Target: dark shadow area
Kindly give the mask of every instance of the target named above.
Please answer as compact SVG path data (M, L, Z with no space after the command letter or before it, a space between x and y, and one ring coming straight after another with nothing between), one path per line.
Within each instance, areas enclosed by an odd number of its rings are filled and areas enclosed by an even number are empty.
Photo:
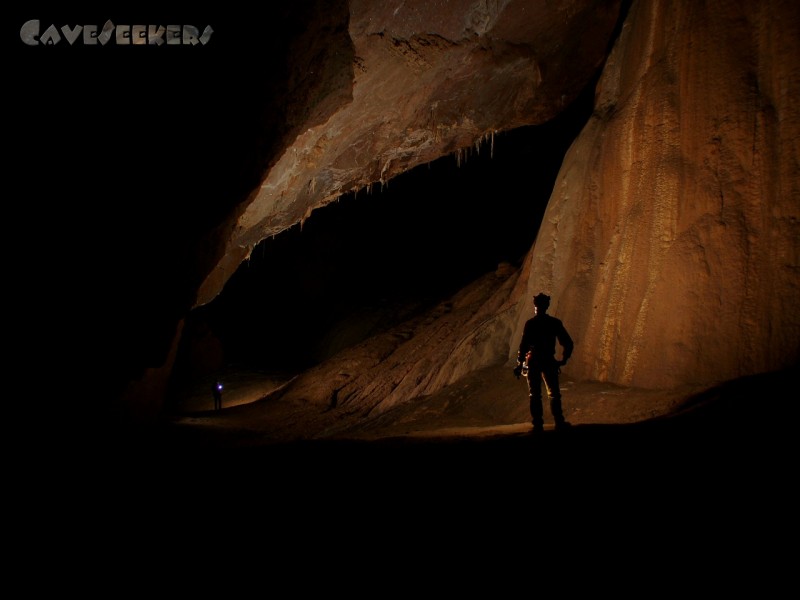
M183 7L138 3L135 7L13 6L3 23L3 40L8 46L10 114L15 122L10 140L12 186L20 194L4 208L5 222L13 225L4 237L6 254L15 257L6 275L19 283L6 296L6 307L27 327L10 341L15 351L14 371L35 374L46 368L52 383L82 378L80 407L88 413L105 411L128 382L165 362L181 318L191 309L195 292L218 248L217 227L257 183L265 167L297 126L331 108L300 102L293 108L287 98L315 97L321 84L336 101L347 102L352 72L347 31L349 12L346 2L301 1L271 8L269 20L229 7ZM40 33L50 28L116 25L191 26L214 29L207 45L70 44L64 39L53 45L25 45L19 31L30 20L40 20ZM327 66L315 80L296 75L305 68L304 59ZM62 391L55 385L41 394L48 400ZM328 56L319 47L341 48L340 56ZM65 403L55 400L46 412L61 409Z

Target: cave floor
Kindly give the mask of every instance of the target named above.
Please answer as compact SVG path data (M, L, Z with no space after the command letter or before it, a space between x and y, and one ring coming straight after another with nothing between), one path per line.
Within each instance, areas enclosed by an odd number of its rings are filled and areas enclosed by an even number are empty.
M269 395L291 379L238 369L227 372L222 410L214 410L210 388L205 382L184 394L167 419L168 426L213 445L234 446L252 446L308 440L357 440L482 438L509 435L526 435L531 431L527 385L524 379L515 379L508 367L494 366L478 371L437 393L382 412L353 409L347 406L302 406L271 398ZM561 379L564 412L569 422L578 428L589 426L633 424L666 416L680 409L692 397L708 387L690 386L669 390L650 390L625 387L607 383L574 381L565 370ZM548 402L544 397L545 431L550 432L553 428Z

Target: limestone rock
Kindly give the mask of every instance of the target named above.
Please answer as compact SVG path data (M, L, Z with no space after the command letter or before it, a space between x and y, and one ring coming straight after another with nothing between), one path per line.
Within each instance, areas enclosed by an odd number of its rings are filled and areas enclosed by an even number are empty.
M570 371L576 377L643 387L668 387L680 384L717 381L786 367L800 360L800 306L797 302L800 247L800 158L796 141L800 124L800 10L792 2L735 3L682 1L667 3L634 2L598 85L595 114L566 156L532 253L526 301L519 306L517 336L531 309L528 298L542 290L553 295L552 313L562 317L577 343Z
M311 87L314 94L304 93L304 101L316 94L315 105L327 107L324 113L316 110L296 126L296 134L270 166L241 209L224 242L224 252L201 286L196 303L204 304L218 294L228 277L258 242L304 220L314 210L348 193L388 184L395 175L448 154L458 153L490 140L496 132L547 121L569 104L601 66L619 15L620 2L492 3L463 0L442 4L418 0L407 2L350 1L348 39L325 53L327 60L317 67L299 47L294 69L321 69L335 85ZM296 74L298 81L316 76L312 72ZM347 94L342 79L352 77Z

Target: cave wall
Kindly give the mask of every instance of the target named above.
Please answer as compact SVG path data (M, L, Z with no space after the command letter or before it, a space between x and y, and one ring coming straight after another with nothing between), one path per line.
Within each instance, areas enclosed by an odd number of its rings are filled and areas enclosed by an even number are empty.
M800 10L795 2L684 1L672 2L634 2L598 85L594 115L566 156L528 264L527 295L518 308L515 341L532 310L530 298L541 290L553 295L552 313L562 317L576 341L576 351L568 368L571 376L643 387L661 387L724 380L748 374L771 371L795 364L800 356L800 306L797 302L800 249L800 158L797 141L800 130Z

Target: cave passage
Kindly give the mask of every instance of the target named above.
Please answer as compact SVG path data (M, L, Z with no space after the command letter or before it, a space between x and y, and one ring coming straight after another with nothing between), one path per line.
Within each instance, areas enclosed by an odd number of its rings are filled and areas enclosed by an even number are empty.
M473 280L507 262L519 266L532 245L564 155L592 112L594 81L581 96L557 118L545 124L498 133L479 148L471 148L459 158L447 156L404 173L384 185L342 196L339 200L313 212L307 221L261 242L211 303L194 310L187 322L175 372L197 376L205 370L236 367L264 372L296 373L443 300ZM217 356L204 364L188 364L204 354L198 350L213 339Z

